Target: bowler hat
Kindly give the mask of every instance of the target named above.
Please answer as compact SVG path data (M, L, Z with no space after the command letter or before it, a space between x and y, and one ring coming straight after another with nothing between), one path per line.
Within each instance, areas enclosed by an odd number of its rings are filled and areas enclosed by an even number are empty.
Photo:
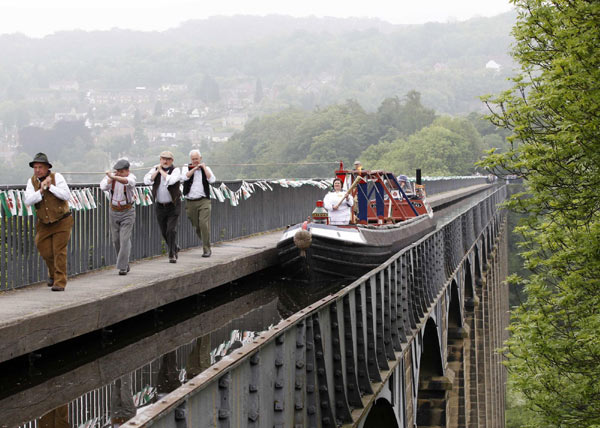
M48 160L48 158L46 154L40 152L35 155L33 160L29 163L29 166L33 168L35 162L36 163L43 163L47 164L51 169L52 167L51 163Z
M113 167L113 169L117 170L129 169L130 167L130 163L125 159L121 159L117 161Z
M159 157L161 158L174 159L172 152L168 151L164 151L160 153Z

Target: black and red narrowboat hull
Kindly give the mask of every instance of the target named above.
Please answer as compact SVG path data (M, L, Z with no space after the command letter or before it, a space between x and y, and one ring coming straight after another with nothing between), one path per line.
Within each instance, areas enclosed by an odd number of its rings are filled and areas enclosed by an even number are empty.
M311 244L303 253L294 243L294 235L303 228L301 224L290 227L284 233L277 246L280 265L287 276L296 279L302 279L311 282L333 279L356 279L385 262L394 254L421 237L433 230L434 224L429 216L424 215L405 222L380 226L336 226L310 223L307 228L311 235Z

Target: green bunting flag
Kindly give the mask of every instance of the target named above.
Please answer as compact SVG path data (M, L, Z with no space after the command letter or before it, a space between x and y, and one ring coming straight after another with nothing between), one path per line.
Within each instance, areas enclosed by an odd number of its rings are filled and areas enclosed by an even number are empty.
M3 191L0 195L0 202L5 217L8 218L12 217L14 215L12 210L11 207L12 202L7 192Z

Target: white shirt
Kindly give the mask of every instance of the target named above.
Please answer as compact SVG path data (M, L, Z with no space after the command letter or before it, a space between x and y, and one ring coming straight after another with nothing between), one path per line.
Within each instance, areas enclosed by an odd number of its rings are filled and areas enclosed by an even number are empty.
M122 177L127 179L127 185L123 184L120 182L115 180L114 192L112 192L112 187L112 181L109 182L109 178L105 175L100 183L100 188L104 191L109 191L113 193L112 194L111 203L116 206L125 205L134 201L133 193L136 183L136 176L130 173L127 177ZM126 198L125 192L128 194Z
M54 173L55 184L51 184L48 190L52 193L58 198L62 200L68 201L71 197L69 188L63 176L59 173ZM41 190L35 191L32 183L32 179L30 178L27 183L24 200L25 205L30 206L42 201L43 195L41 194Z
M196 199L209 196L205 194L204 188L202 180L202 172L200 167L193 173L194 180L192 184L189 192L186 198L191 199ZM216 180L216 178L209 166L205 166L207 174L206 175L210 174L210 178L207 178L208 183L214 183ZM182 169L182 177L183 181L189 181L191 177L189 178L187 177L187 173L189 169L187 165Z
M170 194L168 190L168 186L172 185L180 181L180 168L174 168L171 174L167 175L166 179L159 172L160 178L160 184L158 188L156 197L156 201L164 204L173 202ZM144 177L144 185L152 185L152 175L157 171L157 167L153 167ZM158 179L158 176L155 178Z
M323 203L328 212L330 224L344 225L350 223L351 213L351 208L354 202L352 195L348 195L348 198L343 200L337 210L333 210L333 207L341 201L345 194L345 192L339 192L331 191L325 197Z

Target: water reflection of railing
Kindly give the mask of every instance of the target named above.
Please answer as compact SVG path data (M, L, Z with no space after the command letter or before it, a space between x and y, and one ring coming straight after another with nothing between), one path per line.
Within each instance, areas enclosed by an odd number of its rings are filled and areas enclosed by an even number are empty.
M111 370L118 378L114 381L100 386L59 407L65 409L65 416L68 410L68 423L71 428L103 428L115 411L115 404L121 405L113 399L113 394L122 392L115 381L121 381L129 392L132 402L136 402L136 395L153 390L148 402L137 403L140 411L145 405L152 403L212 365L211 350L218 349L224 350L235 331L242 329L252 329L252 331L261 331L279 320L278 305L279 301L275 294L261 290L255 293L234 300L232 304L248 308L246 313L243 309L239 314L232 310L224 311L235 317L231 320L216 321L220 327L206 333L207 329L197 338L153 359L132 372L123 374L118 367L100 367L99 370ZM40 427L38 418L20 426L20 428L36 428ZM209 312L216 318L227 316L222 312ZM146 353L134 347L131 352ZM44 396L41 400L49 398Z

